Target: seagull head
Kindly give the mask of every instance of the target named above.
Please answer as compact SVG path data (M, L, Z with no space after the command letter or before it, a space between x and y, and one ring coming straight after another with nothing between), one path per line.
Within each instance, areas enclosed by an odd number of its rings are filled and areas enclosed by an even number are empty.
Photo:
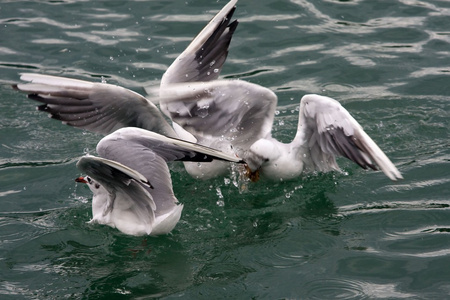
M77 182L83 183L87 184L91 191L93 192L94 196L100 194L107 193L107 192L101 184L95 181L95 180L88 176L83 176L85 177L79 177L74 180Z

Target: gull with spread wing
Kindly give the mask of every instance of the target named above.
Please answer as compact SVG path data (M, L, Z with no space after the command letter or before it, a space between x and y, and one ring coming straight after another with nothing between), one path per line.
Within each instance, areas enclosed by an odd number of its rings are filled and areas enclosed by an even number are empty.
M139 236L144 235L159 235L169 233L179 221L183 207L174 195L170 173L167 165L168 161L184 161L209 162L216 159L230 162L243 163L240 159L210 148L177 139L171 138L149 131L138 128L127 127L118 130L100 140L96 150L100 157L88 155L81 158L77 164L78 168L88 176L76 178L77 182L86 183L93 193L92 208L93 217L90 222L107 225L117 229L126 234Z
M177 137L177 135L156 106L150 100L135 92L119 86L103 83L97 83L62 77L30 73L21 74L20 79L26 82L13 85L14 89L28 94L29 98L44 104L37 106L38 110L48 113L50 117L71 126L103 134L109 134L122 127L138 127L172 137ZM238 24L236 20L231 22L237 0L232 0L219 11L191 43L187 49L176 59L176 68L169 68L164 75L161 84L174 82L195 81L205 81L217 79L228 54L228 48L233 34Z
M275 113L277 98L273 92L266 88L240 80L218 80L210 82L187 83L175 84L165 88L161 108L174 122L178 124L192 136L191 140L227 152L231 149L247 162L250 173L257 178L259 173L265 177L276 180L295 178L305 171L316 171L325 172L339 169L335 156L343 156L353 161L363 168L380 169L392 180L403 178L399 171L379 147L365 132L360 125L339 102L331 98L312 94L303 96L300 102L299 117L297 131L292 143L281 143L271 136L272 125ZM222 170L216 170L217 174ZM185 133L184 138L188 139Z
M240 80L218 80L210 76L203 77L198 75L203 65L196 60L199 52L204 53L206 48L198 47L208 35L208 25L172 64L162 77L160 91L161 100L160 105L162 112L172 120L174 129L180 138L222 150L227 153L236 153L248 163L248 170L251 177L256 180L259 174L275 180L296 178L304 171L322 171L339 170L335 156L342 156L350 159L363 168L380 169L392 180L403 178L400 172L377 145L364 131L357 121L336 100L318 95L306 95L301 99L297 132L292 142L287 144L282 143L270 136L277 103L277 96L267 88ZM223 162L214 162L210 164L194 164L186 162L186 169L193 176L199 178L210 178L227 172L230 165ZM220 61L220 69L224 61Z

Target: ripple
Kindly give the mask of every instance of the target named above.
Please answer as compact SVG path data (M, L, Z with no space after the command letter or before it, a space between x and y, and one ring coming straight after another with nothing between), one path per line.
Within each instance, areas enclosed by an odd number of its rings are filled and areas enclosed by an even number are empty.
M54 165L65 165L73 163L79 159L77 158L71 158L69 159L58 160L52 161L29 161L25 162L19 161L4 160L0 160L0 169L14 168L41 167L49 166Z
M375 213L384 211L405 210L426 210L433 209L446 210L450 209L450 201L432 201L434 200L426 201L422 201L398 201L390 202L392 201L359 204L343 206L338 209L338 213L344 216L347 216L355 214L370 213Z
M36 70L40 69L40 68L33 65L19 63L1 62L0 61L0 66L9 68L18 69L32 70Z
M414 229L388 232L385 237L381 238L380 240L385 251L389 251L391 255L395 255L415 257L426 258L445 257L450 255L450 249L448 249L448 244L450 240L450 225L443 225L439 226L422 226Z
M12 194L19 193L23 190L10 190L6 191L0 192L0 197L2 197Z
M253 256L258 264L268 267L281 268L289 268L305 264L309 261L316 259L326 254L335 244L335 239L333 236L315 231L293 231L291 232L297 236L294 237L286 238L277 243L272 243L261 246L260 251Z
M419 78L428 76L433 75L448 75L450 72L450 68L448 67L425 67L411 73L410 76L413 78Z
M450 207L449 201L397 201L395 202L383 202L360 205L351 205L339 209L343 216L352 217L347 219L346 226L356 226L356 224L361 224L361 220L364 219L364 225L359 225L357 232L366 234L370 228L377 227L377 233L372 232L370 237L366 237L362 243L358 241L358 247L362 248L368 252L392 258L403 258L408 257L427 258L450 257L450 250L447 248L450 241L450 225L448 221L448 211ZM357 215L365 215L360 217Z
M49 26L50 27L55 27L63 29L71 29L80 28L80 26L78 25L71 25L66 22L60 22L49 18L43 17L30 17L26 18L17 18L6 20L4 20L5 23L14 24L20 27L33 27L38 26L35 24L44 24Z
M450 178L441 178L437 179L434 179L424 180L413 182L406 184L396 184L386 187L386 190L392 192L407 191L419 189L447 184L450 182ZM426 163L431 164L429 163L434 163L439 162L439 159L431 159Z
M70 44L71 42L62 39L52 38L40 38L42 39L37 39L31 40L32 43L37 44L45 44L49 45L64 44Z
M308 298L313 299L358 299L381 298L385 299L398 298L408 298L413 297L416 295L409 293L398 292L398 285L390 283L384 284L377 284L355 280L349 279L322 279L320 280L311 281L306 284Z
M30 298L31 299L35 297L36 297L36 292L30 290L25 287L24 287L23 283L16 281L7 281L2 280L1 288L0 290L0 294L7 295L12 296L10 295L15 295L23 297L26 296Z
M347 93L352 92L355 88L355 87L349 84L330 83L326 83L322 85L323 90L333 92L343 92Z
M228 280L238 278L243 275L254 272L254 270L250 268L242 266L242 265L237 263L223 262L215 262L213 263L209 263L204 266L197 275L202 281L207 280Z
M18 243L32 239L42 234L50 232L56 228L54 215L52 213L55 209L43 211L18 213L11 212L9 213L0 213L0 240L4 247L9 244L11 248Z
M365 295L364 291L359 282L350 280L340 279L321 279L306 283L306 293L309 299L363 299L368 297Z

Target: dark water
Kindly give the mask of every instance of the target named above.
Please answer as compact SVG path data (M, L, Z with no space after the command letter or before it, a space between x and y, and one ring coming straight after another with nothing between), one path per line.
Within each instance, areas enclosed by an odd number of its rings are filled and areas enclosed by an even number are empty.
M287 0L240 1L235 15L240 20L223 73L227 78L241 78L273 89L280 98L273 134L287 143L295 134L299 99L306 93L318 93L336 98L344 105L399 168L406 179L393 183L380 172L367 172L342 159L338 161L345 172L310 175L288 182L260 182L239 193L231 177L199 182L189 177L179 164L172 165L175 194L185 205L182 219L171 235L145 239L126 236L111 228L89 225L91 192L84 186L76 185L73 179L80 175L75 166L77 159L87 151L92 152L100 136L65 126L35 111L35 104L11 89L9 84L17 81L20 72L35 72L73 77L94 81L106 80L143 93L144 87L155 86L166 68L210 18L224 5L223 1L1 1L0 8L0 299L112 298L276 299L287 298L316 299L443 299L450 295L450 174L449 125L450 93L450 2L405 0L374 1L350 0L345 1Z

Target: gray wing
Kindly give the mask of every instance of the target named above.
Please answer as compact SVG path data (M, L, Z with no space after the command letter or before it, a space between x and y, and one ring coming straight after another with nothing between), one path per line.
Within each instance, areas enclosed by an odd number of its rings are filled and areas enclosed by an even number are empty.
M174 85L164 91L166 96L161 99L161 108L171 119L193 135L202 144L210 146L212 142L222 139L230 142L235 148L248 149L256 140L270 136L278 97L271 91L258 85L238 80L217 80L210 82L187 83ZM210 143L206 139L210 139Z
M242 159L205 146L174 138L167 137L156 133L138 128L129 127L120 129L113 133L103 138L97 145L97 151L102 150L103 155L110 155L105 151L116 152L123 148L126 156L127 146L137 146L149 149L157 155L163 158L166 162L171 161L181 161L210 162L213 160L221 160L238 163L243 163ZM110 147L108 151L104 146L108 144L113 144L117 142L114 146L119 148ZM133 166L126 165L129 167L141 172L141 171Z
M108 199L111 203L107 203L104 213L105 215L112 211L115 206L126 207L130 210L144 223L151 229L155 216L156 205L149 191L149 182L145 177L136 171L123 165L118 162L99 157L89 156L84 156L78 161L77 166L80 170L92 178L103 186L109 194ZM123 203L116 203L120 201Z
M157 207L157 213L162 214L170 210L176 205L177 201L173 193L171 178L167 164L168 161L211 161L214 159L230 160L236 162L242 162L236 157L223 154L219 151L180 140L167 137L138 128L123 128L103 138L97 145L97 151L100 156L120 163L138 172L150 181L153 189L149 191L152 195Z
M370 168L377 169L377 165L390 179L394 180L402 178L399 171L384 153L377 145L364 131L358 122L350 115L348 111L335 100L327 97L316 95L306 95L302 98L300 106L298 131L293 143L305 144L309 150L309 156L314 168L321 171L327 171L330 169L339 169L335 160L336 155L346 157L365 169Z
M233 34L238 24L236 20L230 23L231 19L236 7L235 6L237 0L232 0L212 19L190 44L175 60L172 64L166 71L161 80L161 87L174 83L202 81L209 81L217 79L228 54L228 48Z
M167 122L157 107L147 99L137 93L119 86L101 83L95 83L79 80L53 76L29 73L21 75L21 79L30 83L17 84L12 87L22 92L28 93L29 98L45 104L38 106L38 110L49 113L52 118L59 120L68 125L107 135L120 128L133 126L142 128L170 136L176 136L172 128Z

